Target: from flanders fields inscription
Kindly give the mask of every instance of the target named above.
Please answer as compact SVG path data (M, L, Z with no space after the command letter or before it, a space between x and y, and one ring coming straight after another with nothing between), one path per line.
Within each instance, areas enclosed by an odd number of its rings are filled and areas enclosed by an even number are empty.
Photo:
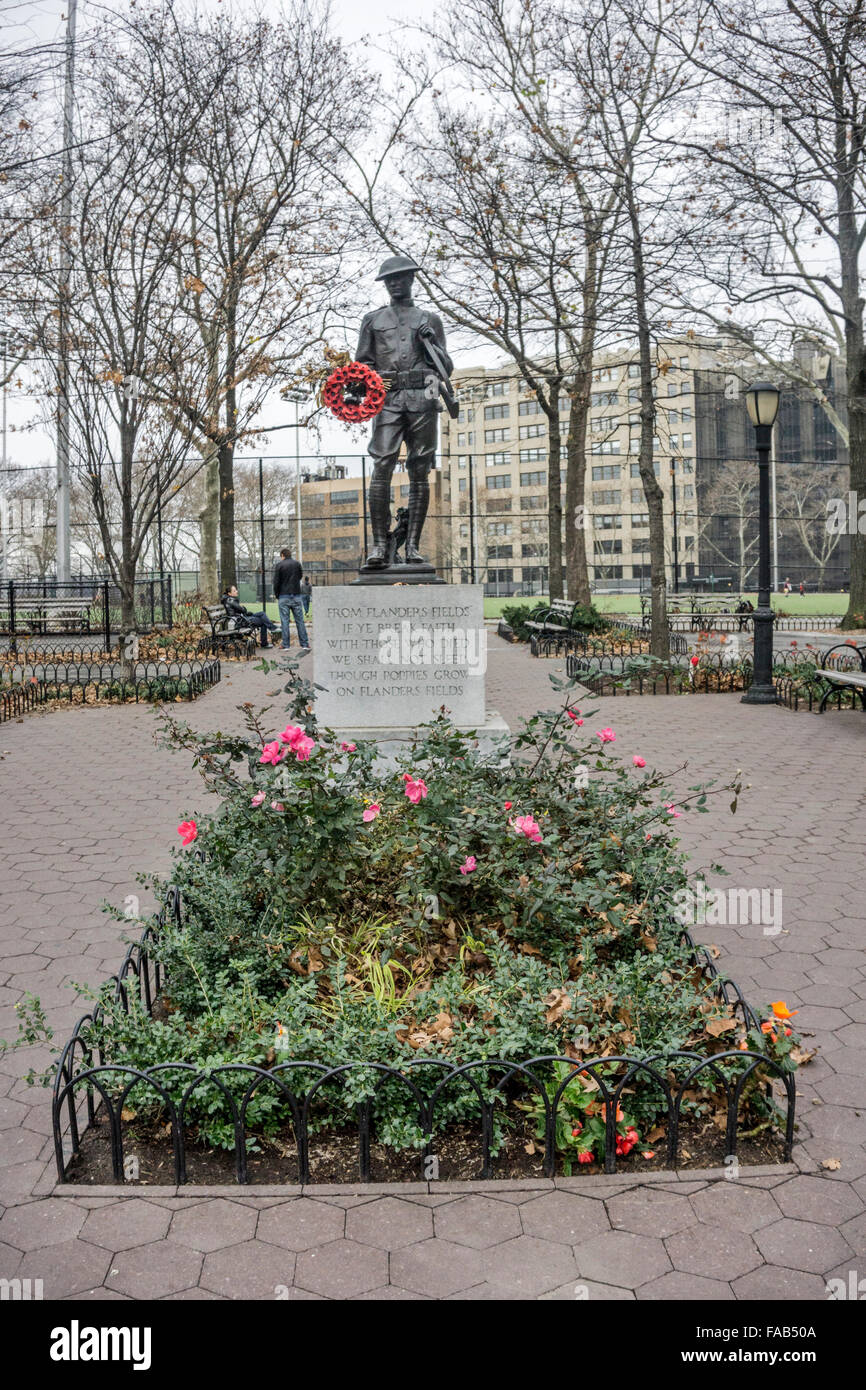
M429 721L444 704L458 727L475 728L485 723L486 632L484 627L481 585L416 585L367 588L340 586L319 589L316 596L314 648L315 682L324 688L317 698L317 713L321 724L337 728L382 729L412 726Z

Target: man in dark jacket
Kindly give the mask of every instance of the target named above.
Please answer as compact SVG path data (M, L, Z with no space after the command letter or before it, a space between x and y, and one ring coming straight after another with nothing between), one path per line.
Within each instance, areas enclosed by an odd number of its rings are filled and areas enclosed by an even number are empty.
M280 552L281 558L275 567L273 578L273 589L278 605L282 630L282 647L287 650L290 646L290 617L294 616L301 651L309 651L309 641L304 620L304 608L301 587L303 572L301 564L291 556L291 550L285 546Z
M228 586L222 596L222 603L229 617L237 620L241 623L259 630L261 648L269 648L268 633L277 629L277 625L268 616L266 612L251 613L245 606L239 602L237 586Z

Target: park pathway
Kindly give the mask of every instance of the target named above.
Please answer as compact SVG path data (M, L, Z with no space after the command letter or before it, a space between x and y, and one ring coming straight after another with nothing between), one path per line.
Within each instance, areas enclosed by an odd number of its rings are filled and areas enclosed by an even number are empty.
M792 1169L751 1172L729 1182L718 1172L493 1184L291 1189L271 1197L236 1188L55 1195L48 1095L19 1078L50 1060L47 1050L29 1049L0 1059L0 1277L42 1279L46 1298L674 1299L824 1299L827 1278L866 1277L866 930L863 907L866 836L866 715L856 711L818 716L741 705L735 696L585 699L598 713L587 727L613 726L618 736L611 752L671 771L688 762L680 787L742 771L749 786L734 817L721 796L705 816L685 816L677 824L698 868L721 860L730 872L722 886L782 889L785 930L770 939L759 926L695 928L695 935L721 948L721 962L757 1008L778 997L800 1010L797 1023L819 1055L798 1077L799 1134ZM99 912L100 901L142 892L135 873L166 869L179 820L207 806L200 779L183 758L154 743L155 713L144 705L38 713L0 728L0 1037L15 1035L14 1003L27 991L40 995L59 1043L83 1011L67 982L95 985L116 970L123 953L122 926ZM562 667L491 638L488 701L510 722L559 702L546 677ZM236 705L275 689L279 681L242 666L225 665L223 683L179 714L201 729L240 728Z

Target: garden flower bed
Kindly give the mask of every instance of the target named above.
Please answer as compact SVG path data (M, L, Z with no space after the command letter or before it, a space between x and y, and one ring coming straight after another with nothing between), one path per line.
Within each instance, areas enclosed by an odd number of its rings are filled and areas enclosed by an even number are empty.
M291 1181L494 1176L722 1161L747 1137L740 1161L789 1157L794 1128L794 1071L801 1053L782 1000L755 1013L678 921L677 896L690 883L673 828L684 811L700 815L714 793L737 798L739 787L691 787L677 797L634 748L621 761L615 730L594 728L593 711L575 709L565 682L563 708L534 716L513 740L511 766L485 762L444 716L422 730L397 773L375 765L375 745L343 743L315 723L312 686L291 676L289 721L283 729L247 705L247 736L199 738L164 714L169 740L193 752L209 786L223 797L215 815L184 819L170 882L152 881L164 906L66 1045L53 1080L55 1135L60 1180L128 1180L145 1155L146 1181L230 1178ZM45 1036L44 1017L32 999L22 1017L22 1042Z

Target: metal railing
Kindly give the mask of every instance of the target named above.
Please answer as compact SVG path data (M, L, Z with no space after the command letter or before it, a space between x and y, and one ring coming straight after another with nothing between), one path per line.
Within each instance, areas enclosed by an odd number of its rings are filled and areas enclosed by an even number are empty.
M438 1109L457 1085L465 1087L478 1107L481 1178L494 1177L494 1111L517 1082L541 1104L544 1119L543 1174L552 1178L556 1167L556 1127L559 1107L568 1088L583 1072L592 1078L605 1105L604 1171L616 1173L617 1110L623 1096L646 1084L663 1097L668 1166L677 1165L683 1102L712 1079L725 1098L725 1157L737 1155L740 1107L747 1081L763 1068L764 1093L769 1102L774 1081L783 1085L786 1101L783 1158L790 1161L794 1137L795 1093L794 1076L761 1052L734 1050L706 1056L685 1049L649 1057L610 1056L581 1061L553 1054L522 1060L485 1059L461 1064L437 1058L415 1058L398 1067L362 1060L331 1066L313 1060L288 1060L268 1068L246 1063L227 1063L204 1069L179 1059L142 1069L106 1060L85 1035L89 1027L103 1022L101 1003L78 1022L63 1049L56 1068L52 1102L52 1125L58 1182L68 1183L67 1162L81 1152L82 1127L93 1128L100 1113L108 1120L113 1180L124 1182L123 1113L132 1092L146 1086L167 1115L175 1184L187 1183L187 1128L206 1090L209 1111L214 1097L224 1108L233 1129L236 1183L249 1183L247 1113L258 1092L266 1087L284 1108L296 1145L298 1183L310 1183L313 1106L364 1071L376 1077L372 1094L355 1104L360 1181L370 1182L374 1103L390 1084L409 1095L425 1145L417 1155L418 1175L424 1174L433 1151ZM182 928L183 910L181 890L171 887L156 920L128 950L115 980L114 1001L128 1014L132 997L151 1015L164 983L161 963L150 954L168 915ZM736 984L721 975L711 956L684 928L679 935L688 963L712 983L717 996L747 1028L757 1028L760 1021ZM548 1071L559 1062L570 1071L551 1097ZM83 1092L83 1112L78 1111L76 1092Z

